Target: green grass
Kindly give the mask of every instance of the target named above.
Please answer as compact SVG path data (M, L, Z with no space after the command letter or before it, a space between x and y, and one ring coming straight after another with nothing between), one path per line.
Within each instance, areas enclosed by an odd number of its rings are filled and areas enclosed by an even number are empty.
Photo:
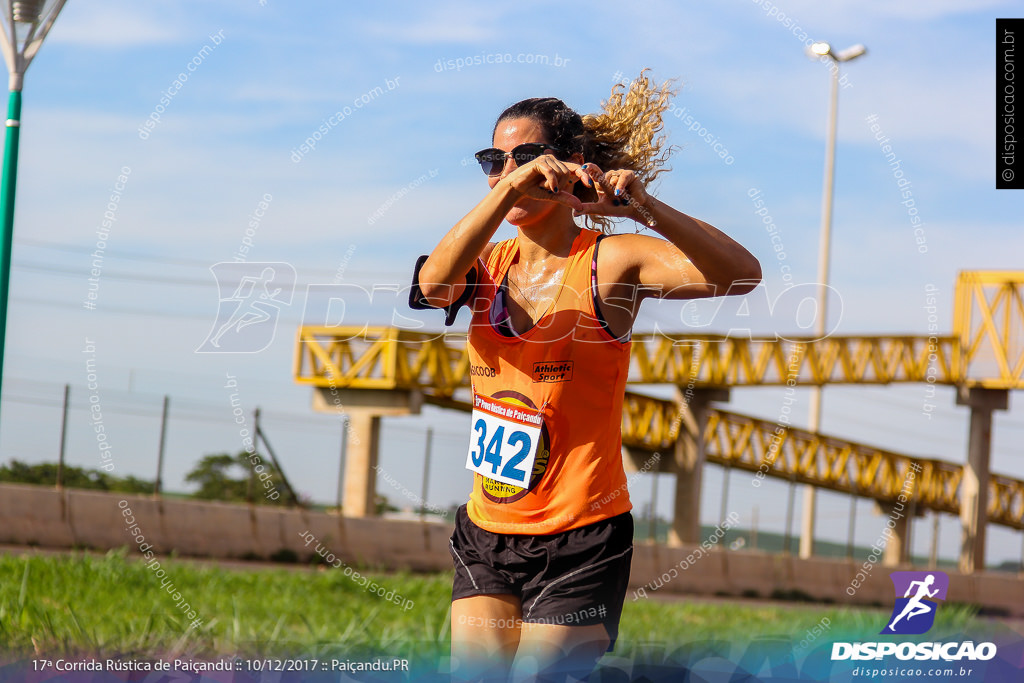
M17 656L31 653L124 655L134 657L186 654L197 656L225 654L253 655L368 650L394 652L396 640L413 641L414 649L423 650L425 643L447 642L450 577L442 575L373 575L377 583L416 603L409 611L366 591L341 570L323 567L237 571L185 562L162 562L167 576L203 622L198 628L190 629L190 621L150 568L140 561L126 561L122 553L102 555L0 557L0 649Z
M367 591L341 570L322 566L275 569L234 570L172 559L162 563L168 577L203 622L198 628L189 629L189 620L143 561L126 559L122 551L105 555L43 556L0 555L0 653L7 658L35 654L145 657L240 655L328 657L332 655L377 654L390 657L432 657L448 648L451 573L424 575L364 572L382 587L416 603L408 610ZM829 619L829 633L820 639L857 636L875 639L889 612L802 605L790 607L762 603L638 600L627 597L616 655L626 656L647 650L650 643L678 644L716 638L744 644L756 636L787 636L796 643L824 618ZM959 631L976 624L972 608L945 605L940 612L933 635Z
M773 603L692 601L675 603L640 600L633 602L627 598L620 636L628 648L632 643L653 642L674 643L713 639L721 639L736 643L745 643L756 637L775 637L788 638L795 644L813 635L812 628L827 626L828 636L820 635L811 641L844 639L881 640L878 635L890 614L890 609L857 609L833 606L810 606L806 603L781 605ZM963 605L945 605L939 612L931 634L938 636L981 626L975 618L976 608Z

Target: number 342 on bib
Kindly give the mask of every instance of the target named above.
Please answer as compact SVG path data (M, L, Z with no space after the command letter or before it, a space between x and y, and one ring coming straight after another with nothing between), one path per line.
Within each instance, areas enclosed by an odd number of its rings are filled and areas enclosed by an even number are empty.
M502 401L474 395L474 408L472 414L472 431L466 465L468 469L490 479L524 488L528 486L538 449L543 421L541 411L507 403Z

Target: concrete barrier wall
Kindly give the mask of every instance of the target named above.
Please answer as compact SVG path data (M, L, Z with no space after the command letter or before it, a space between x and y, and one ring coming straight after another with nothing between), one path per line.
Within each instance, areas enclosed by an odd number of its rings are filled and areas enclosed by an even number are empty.
M801 559L796 556L745 551L704 550L697 547L672 548L639 542L634 549L630 585L634 591L643 589L648 597L659 591L686 593L809 599L848 605L876 605L889 608L894 604L894 588L889 576L889 571L916 569L910 566L886 567L878 563L865 568L863 558L855 562L821 558ZM1024 617L1024 581L1012 573L982 572L971 575L945 570L951 579L946 602L966 603Z
M197 501L154 499L150 497L0 483L0 543L55 548L82 547L103 550L125 546L137 551L135 535L141 534L157 553L217 558L271 559L288 550L301 561L309 561L319 548L353 564L418 571L451 570L452 563L448 548L451 524L372 518L350 518L303 510ZM633 590L643 589L648 596L659 593L773 597L805 597L819 601L847 604L892 606L894 596L888 568L878 564L864 571L861 563L823 559L802 560L793 556L746 551L704 550L697 547L675 548L640 542L634 548L630 585ZM970 575L950 574L949 602L971 603L1024 616L1024 582L1014 575L987 572ZM131 519L138 528L129 532ZM863 569L862 580L854 582Z
M347 563L420 571L432 571L452 568L447 548L451 527L442 523L343 517L305 510L199 501L159 499L143 496L7 484L0 484L0 543L58 548L86 548L104 550L126 546L134 551L143 542L151 545L154 552L165 554L174 551L183 556L253 559L273 559L288 551L303 562L314 557L318 547L337 556Z

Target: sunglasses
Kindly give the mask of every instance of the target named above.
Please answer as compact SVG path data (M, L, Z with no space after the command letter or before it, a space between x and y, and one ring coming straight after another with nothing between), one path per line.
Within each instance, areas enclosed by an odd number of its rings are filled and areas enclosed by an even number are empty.
M530 162L550 150L557 155L564 155L564 150L544 143L525 143L514 147L509 153L493 147L476 153L475 157L480 164L484 173L489 176L500 175L505 165L506 159L512 158L517 166Z

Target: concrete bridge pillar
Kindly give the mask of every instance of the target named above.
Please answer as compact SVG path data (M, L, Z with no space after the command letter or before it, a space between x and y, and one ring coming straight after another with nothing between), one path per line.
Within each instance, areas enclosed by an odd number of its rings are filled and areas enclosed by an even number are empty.
M886 567L896 567L909 562L911 539L911 518L913 514L911 507L912 503L900 503L876 501L875 506L876 512L884 516L888 525L891 519L894 524L891 528L892 534L888 539L884 548L882 559L882 565Z
M421 392L386 390L360 390L315 388L312 407L319 412L328 412L348 415L348 424L343 481L342 514L348 517L364 517L375 516L376 479L378 460L380 421L383 416L418 414L422 403Z
M960 387L956 404L969 406L971 410L967 461L964 467L960 487L960 514L962 533L959 568L962 573L971 573L984 569L991 445L992 414L993 410L1006 410L1008 406L1008 391L987 389L978 387Z
M684 545L699 544L701 532L700 517L701 489L706 447L704 438L711 401L728 402L730 393L728 389L688 389L686 394L678 387L676 400L688 405L688 410L684 412L674 450L672 468L676 473L673 523L668 535L668 545L676 547Z

